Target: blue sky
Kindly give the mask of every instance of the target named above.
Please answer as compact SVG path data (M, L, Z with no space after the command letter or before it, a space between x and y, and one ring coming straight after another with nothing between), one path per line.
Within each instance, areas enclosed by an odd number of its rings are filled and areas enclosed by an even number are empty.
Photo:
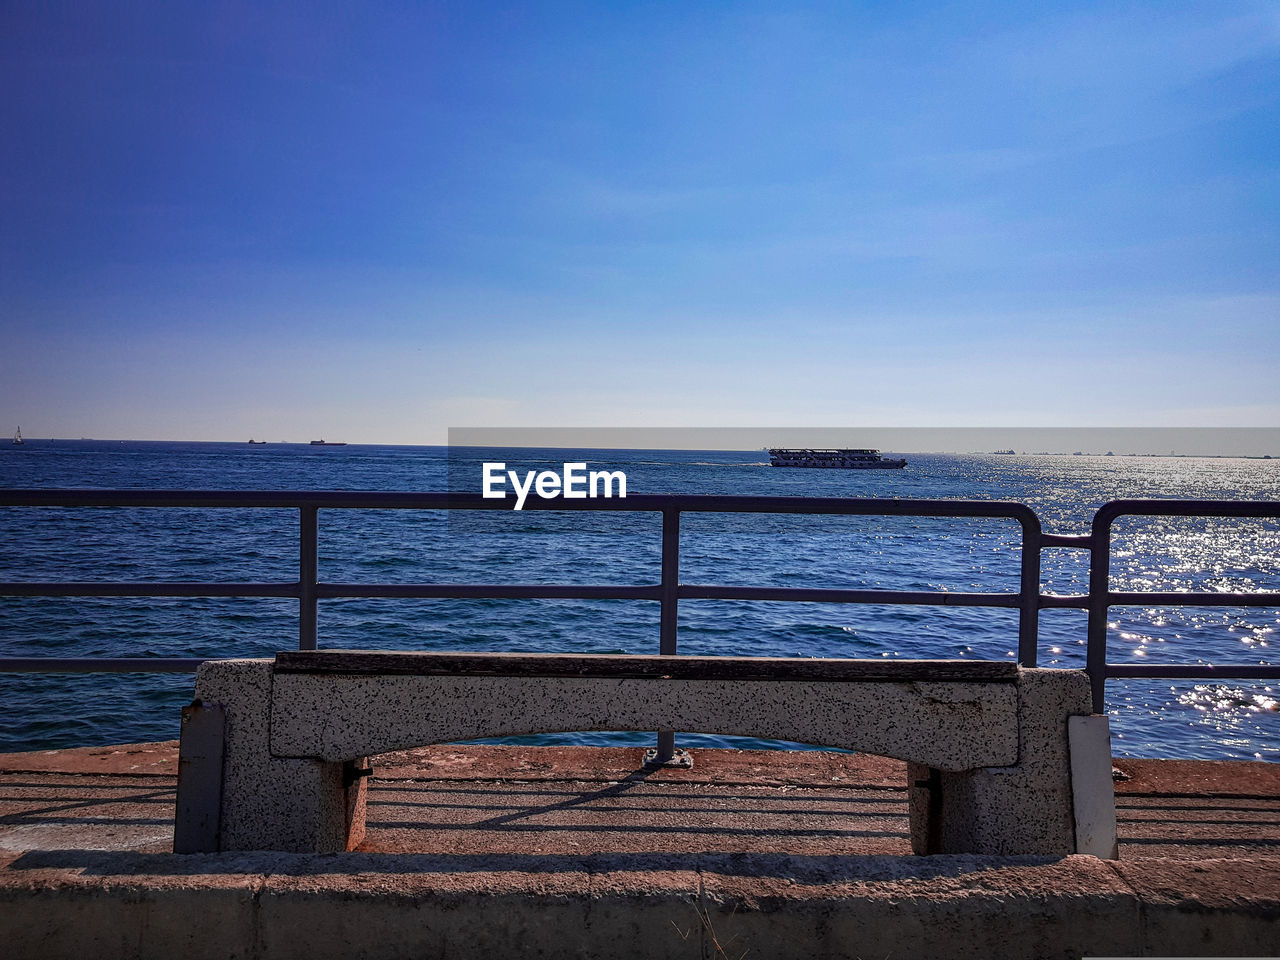
M0 12L0 421L31 436L443 442L449 426L569 425L620 426L1276 426L1280 420L1280 13L1277 3L852 3L313 4L9 3Z

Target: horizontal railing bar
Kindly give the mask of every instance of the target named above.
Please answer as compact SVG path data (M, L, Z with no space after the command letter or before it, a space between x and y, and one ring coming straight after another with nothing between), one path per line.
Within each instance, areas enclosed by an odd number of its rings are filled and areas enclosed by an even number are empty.
M1270 679L1280 679L1280 665L1236 664L1161 665L1155 664L1106 664L1106 674L1108 678L1178 678L1187 679L1220 677Z
M0 489L0 506L115 507L217 507L367 509L512 510L515 498L484 498L481 494L371 491L228 491L32 489ZM522 509L654 512L676 509L682 512L911 516L962 518L1004 518L1039 524L1035 514L1026 504L992 501L696 495L662 495L641 494L618 498L565 499L528 496Z
M0 672L55 673L194 673L207 658L128 658L84 657L76 658L54 657L22 658L0 657Z
M1087 594L1069 595L1040 594L1039 599L1039 607L1043 609L1061 608L1088 609L1090 599Z
M397 584L319 583L319 597L452 598L540 598L661 599L661 586L630 585L626 586L590 585ZM0 596L101 597L230 597L299 598L299 585L286 583L168 581L163 582L76 582L14 581L0 583ZM680 596L686 599L740 599L936 605L1011 607L1019 603L1019 594L860 590L682 585ZM1109 606L1280 606L1280 592L1234 593L1204 592L1114 592L1106 595ZM1082 608L1088 606L1088 595L1040 595L1038 604L1043 608Z
M1204 592L1115 592L1106 594L1107 606L1145 606L1160 605L1184 607L1197 606L1280 606L1280 592L1234 593Z
M1091 549L1093 544L1092 535L1067 535L1041 534L1041 547L1062 547Z
M1033 511L1024 504L995 501L935 500L863 498L828 498L749 496L661 496L639 495L626 499L653 503L645 509L678 509L683 512L765 513L888 516L916 516L958 518L1000 518L1031 521L1038 527L1039 521ZM553 509L560 500L551 500L543 505Z
M707 585L681 585L678 589L679 599L714 600L745 600L920 605L977 606L1017 608L1021 599L1019 594L932 592L853 589L750 587Z
M323 598L469 599L618 599L661 600L661 587L657 585L527 585L485 584L394 584L318 583L316 596Z
M265 597L298 599L299 585L286 583L175 582L20 582L0 582L0 596L97 597Z
M101 672L116 673L141 673L162 672L185 673L195 672L205 658L60 658L52 657L22 658L0 657L0 672L73 673ZM1127 665L1107 664L1108 678L1142 678L1189 679L1218 677L1280 679L1280 665Z
M1099 509L1094 518L1094 530L1105 529L1117 518L1126 515L1145 516L1211 517L1246 518L1280 518L1280 501L1188 500L1122 500L1109 501Z
M0 507L187 507L204 508L211 507L288 509L312 502L318 496L327 499L329 495L314 492L280 491L172 490L109 489L97 490L63 488L59 489L0 489Z

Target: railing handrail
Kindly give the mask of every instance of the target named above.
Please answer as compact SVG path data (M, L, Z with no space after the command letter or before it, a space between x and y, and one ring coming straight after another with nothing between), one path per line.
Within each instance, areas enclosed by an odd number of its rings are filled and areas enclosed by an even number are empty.
M68 488L0 488L0 506L43 507L202 507L376 509L454 509L511 510L512 498L487 498L475 493L396 491L346 491L172 490ZM1009 518L1040 528L1039 518L1029 506L1016 501L939 499L809 497L684 494L630 494L625 497L584 499L542 498L531 491L522 509L652 512L673 509L683 512L748 513Z
M0 507L150 507L295 509L299 511L299 578L291 582L1 582L0 596L112 596L273 597L299 600L299 649L316 649L316 606L321 598L641 599L660 602L660 654L677 655L676 614L681 599L777 600L811 602L981 606L1019 610L1018 664L1036 666L1039 610L1050 608L1088 609L1087 671L1092 679L1095 712L1103 711L1107 677L1239 677L1280 678L1280 664L1209 665L1110 664L1106 655L1106 618L1110 606L1158 603L1163 606L1280 606L1280 592L1230 593L1119 592L1109 590L1110 536L1113 521L1122 516L1280 518L1279 501L1181 500L1115 500L1097 510L1088 535L1044 535L1038 515L1027 505L1012 501L793 497L672 494L572 500L527 496L523 510L656 512L662 515L661 580L655 584L613 585L332 583L318 579L318 510L325 509L510 510L510 500L448 492L71 489L0 489ZM1022 530L1020 588L1014 593L772 587L684 584L679 579L681 513L763 513L800 515L1007 519L1018 522ZM195 669L201 658L0 658L0 672L141 671L150 662L156 672ZM1089 592L1081 595L1054 595L1041 593L1041 554L1043 547L1086 549L1091 555Z

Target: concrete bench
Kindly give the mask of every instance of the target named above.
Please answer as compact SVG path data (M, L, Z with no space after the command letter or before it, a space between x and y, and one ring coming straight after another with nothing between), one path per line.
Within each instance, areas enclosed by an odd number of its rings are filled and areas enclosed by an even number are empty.
M209 661L197 673L196 702L184 711L175 835L175 852L253 850L324 852L351 849L363 838L366 758L387 751L474 738L551 732L667 729L792 740L907 760L912 845L916 853L1115 855L1115 826L1106 717L1090 717L1090 689L1083 671L1020 668L1007 662L585 655L292 651L270 660Z

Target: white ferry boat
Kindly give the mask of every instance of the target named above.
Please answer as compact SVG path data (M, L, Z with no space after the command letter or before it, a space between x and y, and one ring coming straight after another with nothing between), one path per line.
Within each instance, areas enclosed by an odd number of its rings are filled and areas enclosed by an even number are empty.
M900 469L906 466L906 459L883 458L877 450L871 449L769 448L771 466L778 467L852 469Z

